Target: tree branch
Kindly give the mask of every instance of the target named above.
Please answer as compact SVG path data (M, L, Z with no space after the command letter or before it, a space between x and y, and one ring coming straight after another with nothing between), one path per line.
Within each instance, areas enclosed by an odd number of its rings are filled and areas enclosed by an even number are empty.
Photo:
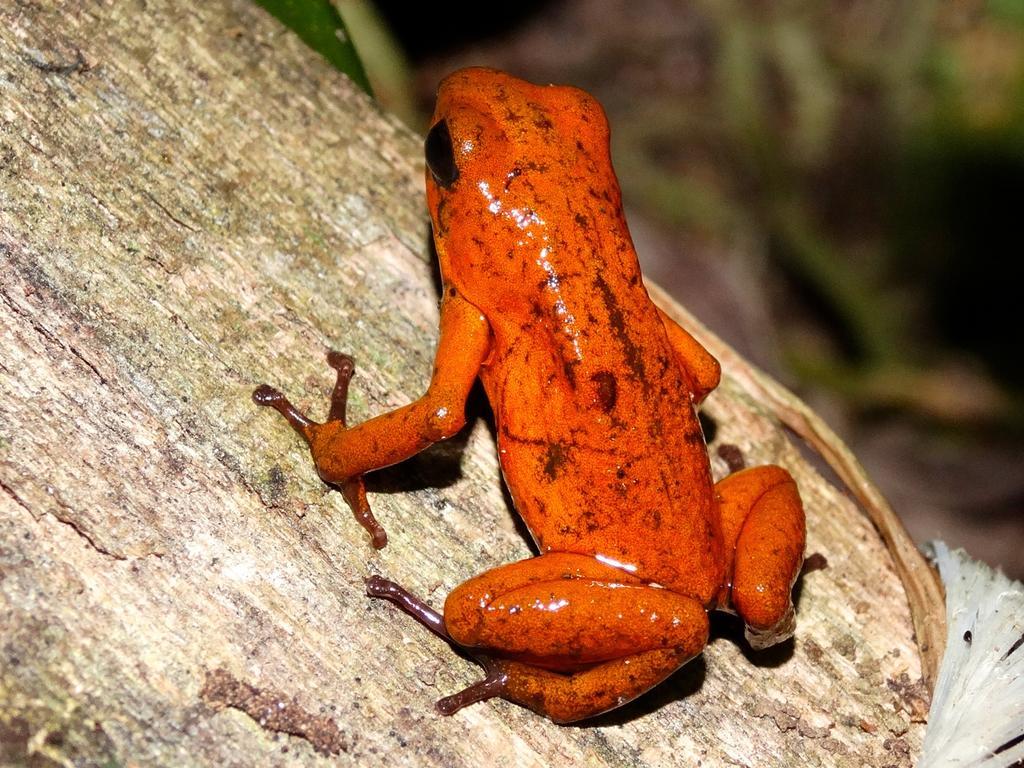
M185 765L266 764L282 757L304 764L476 766L484 753L507 765L909 765L923 738L914 686L921 674L904 593L884 545L855 506L804 462L771 417L759 391L730 370L705 407L719 443L738 444L749 463L781 462L795 474L808 507L810 548L830 564L801 580L797 642L770 653L748 653L737 625L718 620L707 652L656 691L587 727L558 727L506 702L492 702L443 718L432 702L478 678L479 671L397 611L364 596L363 579L374 572L396 579L437 606L460 580L530 552L502 495L493 439L478 410L462 438L370 481L371 500L392 541L377 554L339 496L326 490L288 426L253 406L249 393L262 380L286 388L300 405L325 409L332 376L322 357L327 348L344 349L358 360L351 412L353 422L408 401L428 380L438 321L422 194L420 140L378 109L265 14L246 2L179 3L151 0L145 4L7 3L0 12L0 481L0 762L26 763L31 752L58 762ZM287 705L288 718L252 718L268 696ZM234 698L203 696L209 676L231 682ZM334 757L318 753L310 727L328 735ZM713 451L716 473L727 468Z

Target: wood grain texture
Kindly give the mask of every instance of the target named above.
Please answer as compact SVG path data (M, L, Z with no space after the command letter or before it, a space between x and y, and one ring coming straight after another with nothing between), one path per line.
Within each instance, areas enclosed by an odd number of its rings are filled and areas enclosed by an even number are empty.
M466 435L372 481L372 501L392 543L376 554L338 495L321 486L301 445L281 419L253 407L249 392L261 380L279 385L316 415L324 413L331 380L323 352L333 346L358 358L351 414L355 421L408 401L426 387L438 316L421 185L420 142L248 2L49 3L17 0L0 6L0 655L0 763L20 764L478 766L590 765L906 766L920 749L920 668L904 594L882 542L849 500L817 475L730 371L706 405L718 443L737 443L751 463L780 462L796 475L808 510L810 551L825 554L829 567L802 578L797 641L769 654L747 654L737 625L719 620L706 654L638 703L583 727L558 727L503 701L472 707L448 719L434 713L431 702L479 677L479 671L396 610L363 596L366 575L384 573L437 604L467 576L530 552L502 493L493 440L478 401Z

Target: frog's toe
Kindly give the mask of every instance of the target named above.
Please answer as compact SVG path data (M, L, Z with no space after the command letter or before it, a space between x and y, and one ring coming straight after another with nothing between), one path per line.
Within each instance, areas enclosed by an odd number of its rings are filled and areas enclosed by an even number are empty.
M355 372L355 359L349 355L335 350L330 350L327 354L327 364L337 372L336 382L331 395L330 408L327 421L339 421L345 427L349 384Z
M252 392L252 399L258 405L264 407L271 407L278 411L298 434L309 444L312 436L312 431L317 425L294 406L282 392L266 384L261 384Z
M373 549L382 549L388 543L388 537L385 529L376 519L371 509L367 498L363 476L359 475L343 482L338 486L358 523L370 534Z
M334 350L329 350L326 355L328 364L331 368L336 370L341 374L345 374L350 377L354 372L355 362L353 357L345 353Z
M448 716L469 705L497 697L501 697L506 690L509 678L508 674L500 663L488 663L483 659L479 659L487 671L485 677L454 694L442 698L436 701L435 706L439 713Z
M762 650L787 640L794 635L796 626L795 612L791 603L785 614L775 625L765 630L761 630L747 625L745 629L745 637L749 645L755 650Z

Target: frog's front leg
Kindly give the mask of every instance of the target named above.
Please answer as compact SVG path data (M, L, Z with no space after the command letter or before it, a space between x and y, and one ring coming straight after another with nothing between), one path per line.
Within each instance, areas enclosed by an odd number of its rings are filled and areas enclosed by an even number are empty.
M437 704L446 715L470 703L500 695L559 722L573 722L615 708L644 693L702 651L707 640L708 622L704 606L687 596L646 584L625 572L584 555L551 553L497 568L463 583L447 599L443 618L429 610L433 618L424 619L423 605L392 583L378 580L368 585L370 594L393 601L434 631L477 655L488 672L485 679Z
M465 423L465 401L490 347L489 325L480 311L456 294L448 290L441 306L440 334L432 377L426 393L415 402L352 427L346 425L345 414L348 386L353 370L352 358L338 353L328 354L328 362L339 371L327 421L322 424L312 421L295 408L283 394L265 384L252 393L255 403L277 409L308 444L319 475L325 482L339 486L360 522L372 535L375 548L386 544L386 534L370 513L361 476L366 472L392 465L459 431Z

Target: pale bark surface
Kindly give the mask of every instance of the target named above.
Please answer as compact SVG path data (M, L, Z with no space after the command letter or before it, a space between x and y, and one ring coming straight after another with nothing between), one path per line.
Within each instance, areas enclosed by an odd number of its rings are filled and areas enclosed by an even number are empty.
M438 605L458 581L530 551L502 494L493 441L485 420L477 417L467 435L371 482L371 500L392 541L376 554L342 501L319 482L303 447L280 418L251 404L250 391L262 380L279 385L319 417L332 381L322 355L331 346L357 356L353 420L402 404L423 390L430 370L437 312L422 196L420 142L248 2L33 3L0 4L0 720L0 764L264 765L301 764L479 766L574 765L905 766L920 749L923 726L911 721L920 671L905 595L877 534L849 500L815 473L740 381L729 376L707 404L716 443L737 443L750 463L781 462L796 474L809 514L809 551L825 554L829 566L802 578L797 642L760 656L744 651L737 626L723 620L705 655L640 702L584 727L559 727L506 702L483 703L447 719L433 712L432 701L477 679L480 672L398 611L364 597L363 578L381 572Z

